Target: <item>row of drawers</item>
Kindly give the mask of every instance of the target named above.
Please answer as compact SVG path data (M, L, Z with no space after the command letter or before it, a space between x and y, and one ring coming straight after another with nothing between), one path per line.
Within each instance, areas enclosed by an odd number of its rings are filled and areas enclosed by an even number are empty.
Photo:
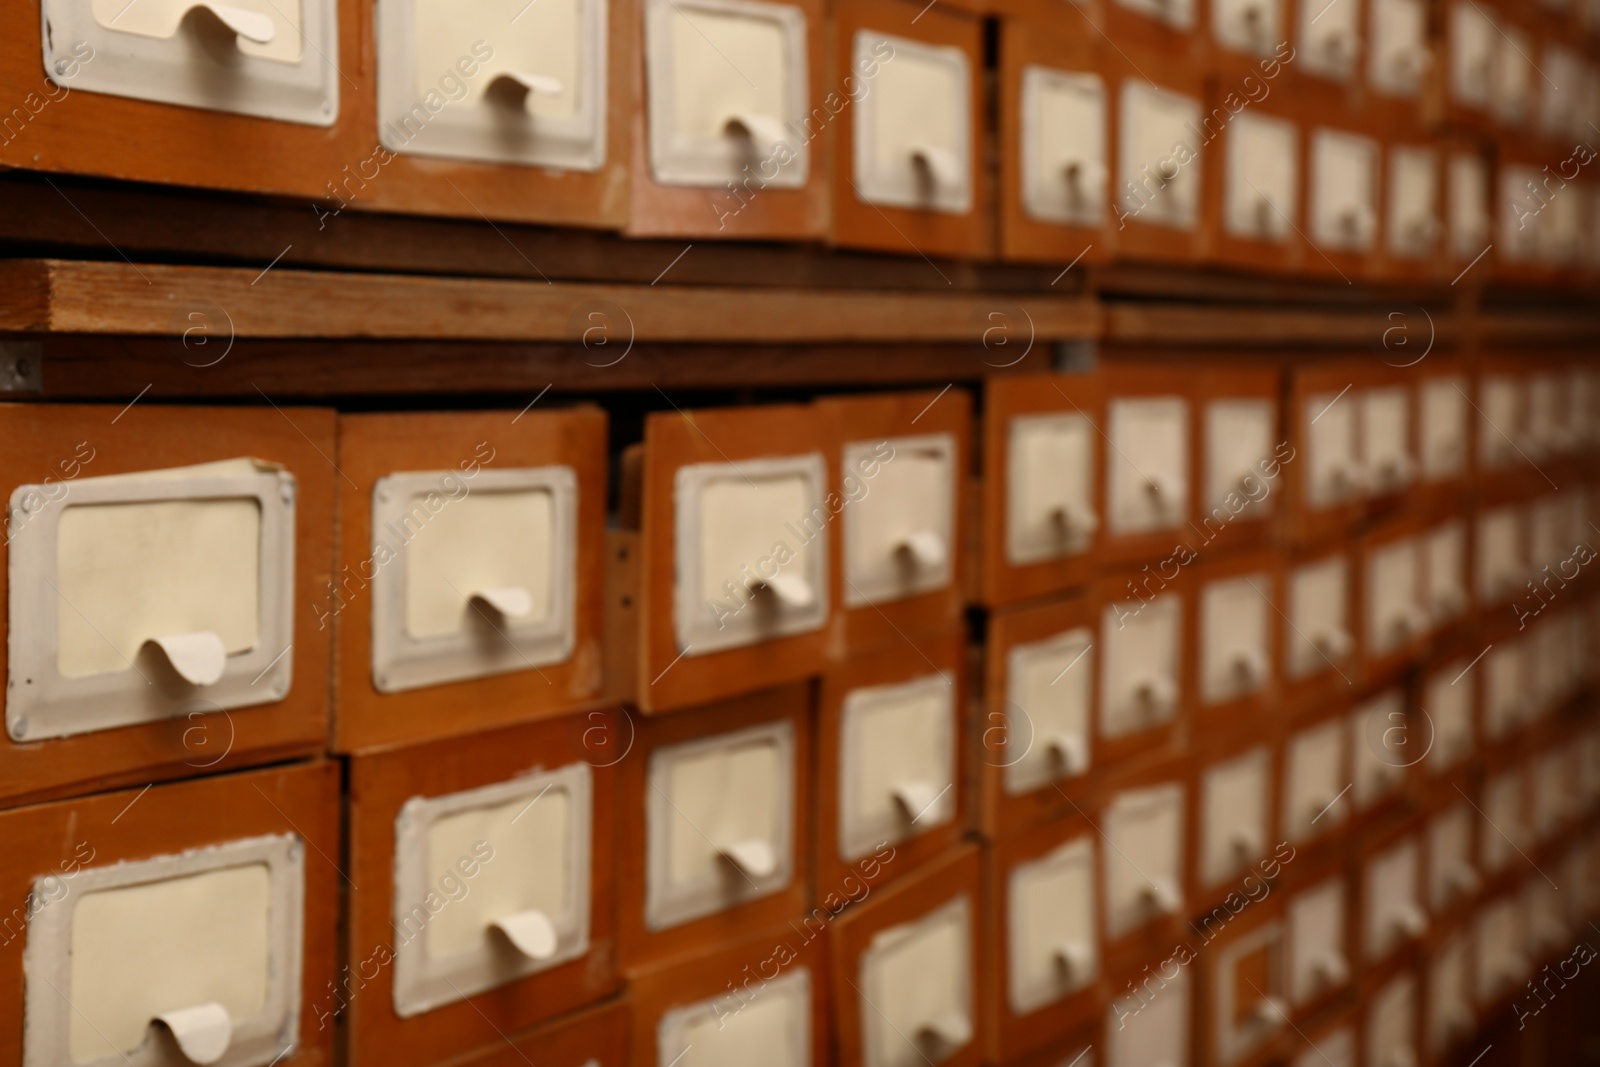
M1352 985L1373 994L1422 947L1457 953L1457 932L1476 914L1478 975L1465 1004L1487 1010L1570 933L1564 917L1594 913L1594 811L1600 799L1600 728L1588 703L1528 727L1464 771L1420 761L1371 792L1361 770L1309 828L1279 821L1278 743L1251 736L1233 751L1147 760L1109 775L1073 812L978 846L962 843L957 804L937 797L858 847L834 836L818 788L852 804L849 752L813 761L808 694L800 687L667 718L586 715L350 758L344 818L336 767L320 762L63 801L0 813L9 848L0 870L7 912L0 952L0 1010L0 1063L223 1062L234 1065L324 1062L338 1033L348 1063L430 1064L472 1051L628 988L635 1024L632 1064L664 1066L695 1044L694 1064L742 1064L766 1045L764 1062L899 1065L909 1042L949 1063L1019 1063L1109 1011L1117 1026L1106 1062L1134 1067L1171 1048L1174 1064L1253 1064L1281 1025L1255 1009L1270 1000L1284 1021L1308 1022ZM1168 972L1177 945L1188 945L1207 1007L1167 1014L1192 993ZM898 749L882 742L857 754L898 768ZM581 1043L588 1057L620 1047L591 1029ZM1235 970L1260 984L1245 1000ZM1568 885L1549 894L1541 870Z
M144 0L132 15L81 0L43 0L7 15L10 97L27 101L7 127L0 159L17 166L310 196L324 224L349 207L607 226L645 235L818 240L901 253L1062 262L1116 258L1211 261L1324 275L1451 277L1494 245L1488 269L1588 277L1600 263L1600 197L1567 146L1600 117L1600 68L1516 6L1454 0L1438 13L1449 29L1434 43L1426 0L1218 0L1214 3L1095 0L1072 6L1013 0L1002 6L993 56L977 1L927 9L905 0L844 4L755 0L550 0L537 6L382 3L374 18L351 2L304 0L284 11L268 0ZM1442 79L1451 108L1469 121L1486 102L1508 123L1496 179L1490 154L1470 142L1425 135L1425 87ZM113 147L101 134L111 124L131 131ZM245 147L255 162L245 175L232 153ZM190 147L179 170L167 148Z
M599 411L343 416L317 411L15 406L3 416L19 448L8 478L7 794L40 797L89 780L111 783L320 749L328 732L325 672L338 646L332 748L354 751L562 712L610 697L658 713L816 675L852 652L954 630L967 601L1003 605L1086 586L1088 594L999 621L1035 643L1101 631L1100 704L1132 714L1273 700L1280 687L1312 691L1333 670L1378 678L1473 608L1522 624L1582 575L1593 496L1579 480L1588 431L1568 404L1571 433L1554 434L1542 410L1525 423L1553 440L1545 449L1519 430L1523 379L1496 372L1472 383L1457 374L1355 389L1370 366L1294 372L1288 428L1281 424L1276 371L1226 376L1135 370L993 382L986 391L981 486L968 488L973 440L966 394L900 394L654 416L622 461L620 529L605 533L606 421ZM1566 369L1530 378L1529 395L1583 396ZM1474 483L1481 505L1472 519L1453 515ZM1356 551L1319 549L1319 539L1353 534ZM1485 413L1478 449L1470 447L1469 407ZM1507 425L1524 445L1492 449ZM1433 505L1393 513L1411 492ZM1267 550L1275 532L1305 548ZM224 732L227 752L195 749ZM1126 561L1128 577L1098 577Z

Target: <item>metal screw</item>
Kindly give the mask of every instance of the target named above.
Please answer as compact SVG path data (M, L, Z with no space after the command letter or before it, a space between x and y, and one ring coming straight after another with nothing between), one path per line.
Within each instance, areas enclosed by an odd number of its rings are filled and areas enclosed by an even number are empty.
M65 75L68 68L68 63L64 60L58 60L53 65L54 72L58 75Z
M286 505L292 505L294 502L294 487L292 483L286 482L280 486L280 495L282 502Z
M15 740L23 740L27 734L28 724L26 717L19 716L10 725L10 736Z

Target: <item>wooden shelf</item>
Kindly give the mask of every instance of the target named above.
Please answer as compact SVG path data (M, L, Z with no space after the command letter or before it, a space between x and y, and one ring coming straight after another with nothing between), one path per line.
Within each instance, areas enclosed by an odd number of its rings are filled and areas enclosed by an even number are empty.
M1423 305L1401 300L1390 303L1339 308L1266 305L1217 305L1165 303L1110 303L1106 304L1104 341L1113 346L1165 346L1174 348L1287 346L1385 351L1386 336L1392 344L1397 336L1391 332L1398 325L1420 349L1431 335L1434 348L1457 344L1461 334L1456 314L1449 306Z
M866 292L855 290L608 285L304 271L280 267L266 271L232 268L56 260L13 260L0 265L0 330L17 332L181 336L198 313L218 336L249 338L385 339L565 342L582 346L586 333L603 324L609 342L752 343L979 342L993 314L1006 316L1007 327L1041 342L1095 337L1100 331L1099 305L1087 297L1013 293Z

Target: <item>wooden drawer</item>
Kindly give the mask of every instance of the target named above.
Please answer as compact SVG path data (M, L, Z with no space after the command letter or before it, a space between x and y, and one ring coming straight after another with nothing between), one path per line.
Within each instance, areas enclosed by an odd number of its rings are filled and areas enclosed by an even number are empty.
M1174 541L1189 532L1186 526L1198 513L1199 486L1192 373L1171 368L1124 364L1104 370L1101 375L1105 392L1105 505L1102 559L1119 562L1144 562L1172 553Z
M835 920L829 940L832 985L838 997L835 1007L837 1062L845 1067L884 1067L905 1062L911 1048L939 1063L967 1067L980 1063L988 1039L985 1017L979 1009L980 991L991 984L981 972L982 891L978 849L969 844L950 851L941 862L849 909Z
M610 709L354 757L350 763L349 837L352 875L366 891L350 896L347 924L349 958L391 960L352 1003L346 1021L351 1063L428 1064L493 1044L497 1039L616 992L616 758L632 725L623 710ZM601 734L616 743L600 746Z
M1310 260L1321 258L1304 238L1307 179L1305 111L1291 94L1292 78L1276 79L1287 69L1280 58L1294 53L1283 34L1272 36L1268 58L1253 62L1242 59L1230 61L1225 74L1211 85L1202 127L1206 137L1207 197L1206 211L1215 236L1211 256L1214 261L1251 270L1306 272ZM1269 11L1288 6L1288 0L1252 4L1239 0L1217 0L1219 17L1223 6L1231 8L1226 21L1236 27L1242 10Z
M1191 843L1188 882L1192 890L1189 911L1208 911L1216 903L1262 883L1262 864L1275 859L1278 864L1295 851L1279 830L1277 818L1282 787L1279 777L1279 731L1271 727L1241 725L1230 731L1214 730L1193 748L1190 791L1192 798L1187 835Z
M992 977L984 988L984 1011L990 1015L990 1061L1004 1064L1055 1043L1097 1017L1104 1005L1102 954L1103 921L1099 901L1100 839L1086 815L1055 820L994 843L984 851L986 973Z
M1478 1030L1479 1020L1474 1005L1473 972L1473 939L1470 925L1462 924L1440 932L1428 949L1423 970L1423 1017L1422 1022L1424 1063L1440 1064L1452 1061L1452 1053L1473 1054L1466 1046Z
M1092 654L1099 619L1094 598L1076 595L1030 606L999 610L990 617L985 650L985 680L978 774L981 791L979 827L991 840L1036 822L1052 821L1083 814L1093 807L1098 770L1096 718L1099 658Z
M841 93L830 92L825 51L827 22L821 0L747 3L734 10L720 4L667 0L640 0L622 5L617 17L638 19L643 68L636 68L637 84L645 99L631 109L633 155L628 233L679 237L816 239L828 234L831 137L829 118L842 95L862 99L874 89L867 68L841 71L850 76Z
M1291 552L1286 562L1285 597L1282 605L1283 693L1290 706L1303 706L1332 699L1346 699L1353 693L1359 671L1355 557L1352 552L1342 546Z
M332 763L313 763L59 801L0 814L0 831L9 845L0 873L8 912L0 954L0 1062L9 1067L30 1063L116 1063L135 1055L152 1062L177 1063L227 1051L230 1063L311 1065L332 1063L334 1020L363 991L355 973L335 974L336 908L345 874L331 858L339 856L338 768Z
M144 6L121 21L85 0L53 0L9 7L0 26L0 91L23 107L23 137L10 132L0 150L0 164L46 171L328 200L339 182L368 183L350 173L365 170L369 181L380 169L363 117L371 106L371 85L340 73L362 71L364 16L360 5L346 0L308 0L293 16L265 0L229 5L256 40L229 34L219 18L180 18L193 7L178 0Z
M1130 965L1111 975L1112 1000L1106 1013L1100 1053L1107 1067L1140 1067L1147 1064L1193 1064L1199 1060L1194 1045L1197 969L1187 964L1195 960L1195 952L1186 942L1170 941L1149 955L1150 962L1137 971Z
M1282 714L1279 697L1282 660L1282 626L1276 605L1283 603L1281 555L1265 549L1204 558L1194 565L1190 623L1191 647L1185 655L1197 729L1245 722L1266 727Z
M618 999L601 1006L585 1009L524 1033L511 1035L479 1054L455 1062L465 1067L513 1067L535 1061L544 1067L630 1067L631 1005L627 999Z
M1354 806L1349 794L1354 789L1350 748L1352 741L1347 719L1348 705L1336 701L1311 714L1303 715L1286 727L1281 756L1279 826L1282 837L1303 848L1337 844L1341 828L1351 820Z
M1105 261L1115 252L1117 231L1112 225L1114 140L1116 131L1115 94L1092 33L1082 33L1079 21L1069 17L1059 25L1056 11L1032 17L1001 20L999 90L1001 123L999 149L1000 252L1004 259L1038 262L1091 264Z
M1306 1032L1301 1039L1291 1042L1293 1057L1287 1062L1293 1067L1314 1067L1319 1064L1335 1067L1356 1067L1360 1062L1357 1008L1353 1005L1323 1020Z
M571 0L508 14L486 4L464 8L436 0L421 4L381 0L370 22L376 86L361 117L367 153L378 147L374 163L357 166L359 176L335 175L339 211L346 205L423 214L617 228L629 219L628 187L639 34L636 0Z
M982 461L981 597L985 605L996 606L1085 584L1095 574L1104 527L1101 454L1103 413L1100 375L991 376L985 384Z
M1197 1061L1219 1067L1277 1062L1292 1036L1288 997L1289 981L1285 956L1285 925L1281 899L1265 897L1243 909L1224 929L1206 935L1199 972L1196 1035Z
M1382 237L1384 277L1396 279L1426 281L1457 277L1445 255L1448 232L1445 223L1446 154L1422 127L1422 123L1414 117L1388 138L1384 147L1383 195L1386 207Z
M812 810L810 685L796 685L712 704L671 716L638 718L630 755L619 764L619 957L625 973L691 952L710 938L733 938L802 915L811 899L810 842Z
M340 423L341 497L340 567L327 610L336 618L341 651L335 748L356 751L455 734L570 710L601 696L603 530L606 504L606 417L594 408L558 412L424 413L343 416Z
M829 433L840 454L839 487L849 503L830 526L834 603L832 654L837 659L869 646L902 644L907 637L944 632L961 621L968 535L964 494L972 454L971 396L962 390L825 398L815 404L816 415L828 421Z
M1359 541L1359 580L1357 600L1361 622L1361 647L1364 654L1363 677L1370 680L1387 680L1406 668L1424 650L1432 625L1432 613L1429 609L1427 565L1428 544L1424 539L1424 523L1419 516L1396 519L1370 529Z
M779 405L651 414L646 418L644 444L625 458L625 478L637 478L637 490L625 485L624 498L638 500L637 534L637 589L631 593L638 625L618 657L632 663L627 692L614 693L648 713L677 709L819 674L826 663L828 627L834 611L829 574L834 567L827 525L838 520L847 500L834 480L838 460L824 421L812 407ZM889 456L873 456L875 473Z
M692 1062L721 1067L737 1067L756 1062L792 1067L821 1067L830 1062L828 958L832 940L825 913L804 926L782 925L724 942L693 956L641 970L630 978L634 1049L630 1063L636 1067L669 1067L695 1048Z
M1102 907L1106 921L1104 940L1107 972L1112 976L1168 954L1185 929L1183 918L1191 909L1193 893L1187 879L1191 868L1190 807L1194 802L1184 759L1175 755L1147 759L1105 775L1101 803L1094 817L1109 848L1102 852Z
M1286 419L1296 460L1287 466L1287 533L1292 542L1302 544L1341 535L1365 512L1365 490L1363 474L1362 409L1359 390L1371 370L1370 366L1341 360L1300 367L1291 372Z
M7 497L7 738L0 742L0 792L18 800L58 795L86 782L106 787L242 766L320 750L327 730L329 632L324 614L333 528L333 414L320 409L248 409L34 405L0 407L0 426L11 445L0 468Z
M1116 79L1115 196L1112 209L1118 228L1118 254L1124 259L1166 263L1194 263L1206 257L1214 239L1206 210L1207 157L1218 146L1206 143L1206 83L1202 69L1173 56L1129 46L1106 56L1107 72ZM1112 0L1113 10L1130 0ZM1155 82L1140 71L1155 71Z
M1395 972L1363 989L1361 1027L1362 1062L1375 1067L1421 1062L1423 1027L1422 984L1415 969L1407 968Z
M848 659L832 667L821 679L817 745L815 882L819 895L852 896L874 859L882 861L883 876L869 881L877 886L906 876L955 845L970 822L970 787L965 633L959 629L936 638L898 642Z
M1189 605L1195 594L1194 576L1176 569L1187 558L1181 555L1170 557L1133 579L1108 579L1093 592L1098 618L1096 678L1098 685L1096 754L1101 764L1117 763L1131 756L1172 747L1189 721L1194 700L1186 660L1191 650L1186 634L1193 616Z
M1461 495L1474 476L1476 463L1473 435L1477 421L1472 410L1472 380L1463 361L1446 357L1442 359L1432 353L1425 363L1413 365L1417 374L1415 415L1419 489L1442 504L1459 505ZM1421 354L1411 346L1421 338L1411 333L1405 346L1389 355L1390 362L1406 366ZM1410 333L1417 325L1392 319Z
M947 7L915 12L909 0L860 0L833 12L834 81L856 71L870 88L838 113L830 131L835 151L832 244L907 254L985 258L992 254L993 237L985 156L987 127L983 109L983 23L977 16Z
M1348 874L1345 854L1310 857L1296 858L1284 888L1286 996L1289 1011L1297 1021L1313 1018L1348 990L1356 972L1355 936L1356 932L1353 883Z
M1443 917L1455 915L1472 902L1482 881L1477 864L1478 823L1481 818L1467 795L1453 791L1442 795L1427 812L1424 839L1425 905L1432 914Z
M1426 731L1417 727L1411 715L1412 705L1403 686L1396 684L1364 694L1346 718L1351 756L1351 787L1349 798L1357 819L1367 820L1386 812L1404 799L1408 782L1416 776Z
M1357 848L1356 861L1359 880L1355 906L1359 955L1364 973L1368 973L1390 961L1409 954L1429 930L1425 860L1425 826L1419 819L1407 818L1392 823L1365 838Z
M1282 376L1276 369L1252 366L1239 368L1214 366L1194 372L1195 453L1197 457L1197 528L1203 541L1193 547L1237 549L1265 543L1272 535L1283 512L1283 467L1296 456L1285 433L1281 400Z

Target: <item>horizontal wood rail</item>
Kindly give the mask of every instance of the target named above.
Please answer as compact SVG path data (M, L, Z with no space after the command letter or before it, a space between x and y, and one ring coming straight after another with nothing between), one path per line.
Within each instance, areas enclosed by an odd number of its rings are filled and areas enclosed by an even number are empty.
M631 342L706 343L987 343L1000 356L1000 346L1096 337L1102 322L1098 303L1086 297L1027 293L920 292L580 284L519 280L414 276L56 260L19 260L0 263L0 329L12 332L179 336L201 327L219 338L271 338L458 340L624 345Z

